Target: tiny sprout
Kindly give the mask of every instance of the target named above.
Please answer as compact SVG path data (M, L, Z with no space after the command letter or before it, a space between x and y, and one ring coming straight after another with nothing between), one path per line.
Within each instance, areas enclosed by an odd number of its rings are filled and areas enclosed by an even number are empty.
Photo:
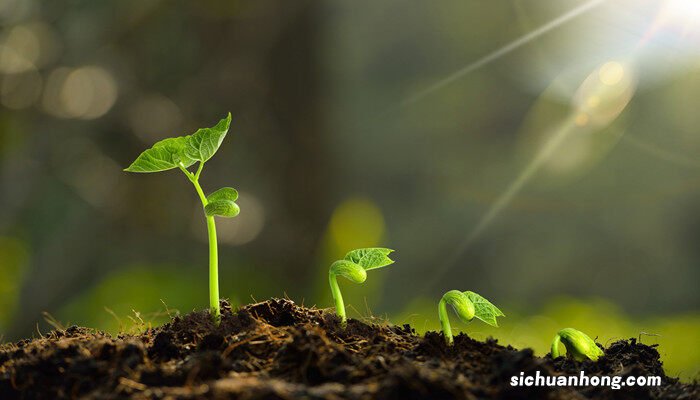
M241 212L236 202L239 193L234 189L229 187L220 188L206 196L199 183L199 179L205 163L216 153L227 133L231 122L230 112L226 118L222 119L213 127L200 129L190 135L161 140L140 154L134 162L123 171L139 173L151 173L164 171L177 168L181 170L193 185L201 201L208 228L209 248L209 271L210 311L216 323L220 321L217 238L214 217L235 217ZM187 169L199 162L196 172L192 172Z
M342 276L350 280L355 283L363 283L366 279L368 270L384 267L395 262L387 256L395 250L384 248L365 248L349 251L342 260L335 261L331 266L329 270L329 281L332 294L335 302L336 312L341 319L343 326L347 319L343 299L337 281L337 276Z
M450 290L444 294L438 305L438 314L444 336L448 345L453 345L453 338L447 310L447 304L451 305L461 321L467 324L475 317L491 326L498 327L497 321L497 317L506 315L499 309L479 294L469 291L462 292L457 290Z
M578 361L583 361L587 359L595 361L604 354L603 352L591 338L582 332L572 328L565 328L560 330L554 338L551 347L551 354L552 358L556 358L560 356L559 349L559 342L563 343L566 349L568 355Z

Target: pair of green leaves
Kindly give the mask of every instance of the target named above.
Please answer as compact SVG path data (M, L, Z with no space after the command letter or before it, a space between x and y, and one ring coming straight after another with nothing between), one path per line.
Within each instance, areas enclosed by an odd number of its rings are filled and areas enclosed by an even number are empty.
M235 202L238 197L238 192L234 189L230 187L224 187L212 193L207 196L207 203L204 208L207 216L235 217L239 214L240 210L239 206Z
M487 324L498 328L497 317L506 315L502 311L482 296L474 292L469 291L461 292L454 290L445 294L444 298L446 302L452 306L462 322L467 323L471 321L471 319L475 317Z
M190 135L161 140L139 155L136 160L124 171L130 172L143 173L159 172L181 167L187 168L198 162L205 163L216 153L227 133L231 122L231 114L229 113L226 118L222 119L214 126L210 128L202 128Z

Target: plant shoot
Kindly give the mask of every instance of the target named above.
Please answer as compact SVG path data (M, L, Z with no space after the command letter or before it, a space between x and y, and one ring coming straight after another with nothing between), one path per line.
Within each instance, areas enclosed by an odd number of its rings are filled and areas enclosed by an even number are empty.
M552 358L556 358L560 356L559 349L559 344L563 343L566 349L568 356L573 358L578 361L590 360L595 361L604 353L593 340L589 336L582 332L572 328L564 328L557 333L553 340L551 347L551 354Z
M202 205L207 224L209 244L209 277L210 311L218 325L220 318L217 237L214 217L236 217L240 211L239 207L235 202L238 197L237 191L229 187L223 187L206 196L199 182L205 163L216 153L228 131L231 120L230 112L226 118L219 121L213 128L202 128L190 135L165 139L154 144L151 148L144 151L125 171L139 173L151 173L164 171L179 168L193 185ZM191 172L189 168L198 163L195 173Z
M475 317L491 326L498 327L497 321L497 317L506 315L500 309L478 294L470 291L462 292L458 290L450 290L444 294L438 305L438 314L444 336L447 344L452 346L453 342L453 338L446 305L450 304L462 322L468 323Z
M335 261L331 266L329 270L329 282L334 301L337 315L341 318L342 324L346 324L347 319L343 300L337 280L337 276L341 276L346 278L355 283L363 283L367 277L367 271L387 266L395 262L387 256L395 250L384 248L365 248L349 251L342 260Z

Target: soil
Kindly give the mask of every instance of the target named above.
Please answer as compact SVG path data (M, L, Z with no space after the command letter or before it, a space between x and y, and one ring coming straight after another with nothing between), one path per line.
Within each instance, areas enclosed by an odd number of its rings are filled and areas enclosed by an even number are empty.
M498 344L495 340L476 341L464 334L456 335L454 347L446 347L442 333L431 332L421 337L408 325L373 324L351 319L344 329L332 312L299 306L289 300L274 299L233 310L223 301L221 326L214 326L206 310L173 318L171 322L138 335L121 335L117 337L76 326L53 332L38 338L0 346L0 399L330 399L700 399L700 385L683 383L665 375L657 350L632 339L615 342L605 349L605 355L596 362L579 362L565 358L535 357L531 349L520 350ZM661 387L624 387L618 390L605 387L514 387L510 385L510 376L529 375L578 375L582 370L593 376L661 376Z

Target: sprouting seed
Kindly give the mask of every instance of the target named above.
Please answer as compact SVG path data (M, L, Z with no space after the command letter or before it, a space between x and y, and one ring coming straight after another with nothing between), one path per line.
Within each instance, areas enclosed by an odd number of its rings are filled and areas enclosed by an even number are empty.
M329 282L335 305L337 315L341 318L342 324L345 325L347 319L343 300L337 280L337 276L342 276L350 280L355 283L363 283L367 277L367 271L387 266L395 262L387 256L394 251L386 248L364 248L354 250L347 253L343 259L335 261L330 267L329 272Z
M604 353L598 346L593 339L584 333L573 328L564 328L557 333L553 340L551 347L551 354L552 358L556 358L560 356L559 349L559 344L563 343L566 349L568 356L580 361L588 359L595 361Z
M462 292L458 290L450 290L443 295L438 305L438 314L444 336L448 345L453 345L453 338L446 305L450 304L462 322L468 323L475 317L491 326L498 327L497 317L501 316L505 316L502 311L483 297L476 293L469 291Z

